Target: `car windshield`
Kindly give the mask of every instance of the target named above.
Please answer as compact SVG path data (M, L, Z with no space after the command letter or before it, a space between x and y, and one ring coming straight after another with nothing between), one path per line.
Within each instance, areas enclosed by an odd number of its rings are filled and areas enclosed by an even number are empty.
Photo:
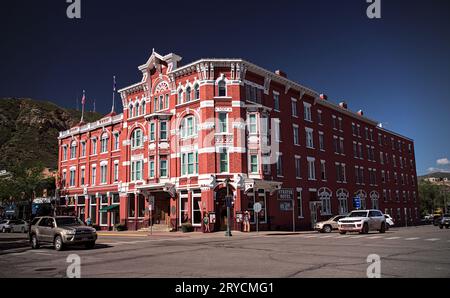
M58 226L62 226L79 225L84 225L82 221L75 217L65 217L63 218L56 218L56 222Z
M348 217L367 217L367 211L356 211L358 212L354 212L350 213Z

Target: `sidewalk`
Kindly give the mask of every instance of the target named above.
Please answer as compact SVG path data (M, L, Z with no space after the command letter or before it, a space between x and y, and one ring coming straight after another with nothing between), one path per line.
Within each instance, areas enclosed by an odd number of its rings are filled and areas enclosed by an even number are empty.
M105 237L146 237L153 237L157 238L161 237L178 238L221 238L225 237L224 235L224 231L215 232L211 233L193 232L189 233L177 232L153 232L151 235L149 232L127 231L123 231L119 232L115 231L97 231L98 236ZM241 238L250 237L273 236L291 236L307 234L316 234L316 231L302 231L298 232L276 231L266 231L246 233L238 231L232 231L232 237L243 237Z

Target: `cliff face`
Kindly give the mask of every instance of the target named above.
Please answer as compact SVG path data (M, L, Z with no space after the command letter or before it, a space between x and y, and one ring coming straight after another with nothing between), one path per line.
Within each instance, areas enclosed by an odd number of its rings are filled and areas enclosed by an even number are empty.
M81 116L81 112L69 109L62 108L50 102L39 101L30 99L21 99L5 98L0 100L0 170L6 169L7 171L13 164L22 163L28 167L40 161L45 167L56 168L57 164L58 144L57 138L59 131L66 130L78 123ZM101 118L101 114L89 112L85 114L85 122L95 121Z

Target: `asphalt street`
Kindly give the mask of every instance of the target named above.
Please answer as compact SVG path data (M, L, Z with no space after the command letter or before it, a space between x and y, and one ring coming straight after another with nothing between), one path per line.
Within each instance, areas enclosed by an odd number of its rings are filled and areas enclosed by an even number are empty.
M406 228L395 228L384 234L373 232L367 235L352 234L342 235L336 232L329 234L321 234L313 232L292 233L265 232L248 234L236 233L230 238L226 238L223 233L208 234L194 233L190 234L168 233L149 235L145 233L100 233L96 248L91 250L74 247L58 253L51 247L42 247L36 250L29 248L25 234L0 234L0 277L67 277L67 268L71 263L66 260L68 256L74 254L80 256L81 266L81 277L168 277L261 278L340 277L367 277L368 256L375 254L381 258L381 277L446 278L450 277L450 230L442 230L432 225Z

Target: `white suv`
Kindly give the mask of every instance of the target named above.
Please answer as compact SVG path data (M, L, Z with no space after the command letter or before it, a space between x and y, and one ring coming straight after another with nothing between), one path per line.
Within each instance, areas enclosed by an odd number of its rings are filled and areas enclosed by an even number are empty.
M342 234L346 234L348 232L358 232L362 234L366 234L373 230L377 230L381 233L385 233L386 229L386 219L384 215L381 211L377 210L357 210L351 212L348 216L344 218L339 220L338 225L339 232Z

